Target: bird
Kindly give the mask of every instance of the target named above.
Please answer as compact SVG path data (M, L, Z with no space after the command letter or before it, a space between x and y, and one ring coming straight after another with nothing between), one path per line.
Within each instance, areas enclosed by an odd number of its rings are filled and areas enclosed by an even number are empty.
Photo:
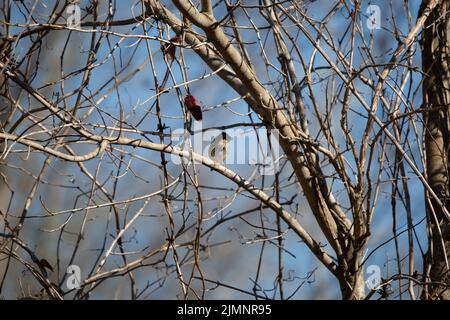
M189 94L184 98L184 102L190 113L191 113L195 120L200 121L202 120L202 108L201 110L202 105L200 101L194 96L190 94Z
M208 154L209 152L209 157L216 162L220 163L224 163L228 154L229 149L229 145L232 138L224 131L222 131L222 133L215 137L210 144Z
M164 50L170 61L172 61L175 59L176 49L176 45L174 44L178 44L181 43L181 37L178 35L176 35L170 39L170 43L171 42L168 46L166 46L165 50Z

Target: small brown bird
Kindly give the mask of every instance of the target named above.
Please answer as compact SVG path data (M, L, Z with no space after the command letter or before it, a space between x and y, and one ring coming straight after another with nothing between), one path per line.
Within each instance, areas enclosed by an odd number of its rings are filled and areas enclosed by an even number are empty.
M171 43L166 47L165 52L170 60L171 61L173 61L175 59L176 49L177 46L174 44L179 44L181 41L181 37L178 35L176 35L170 39Z
M185 97L184 102L190 113L191 113L195 120L200 121L202 120L202 108L201 110L202 105L200 101L194 96L190 94L189 94Z

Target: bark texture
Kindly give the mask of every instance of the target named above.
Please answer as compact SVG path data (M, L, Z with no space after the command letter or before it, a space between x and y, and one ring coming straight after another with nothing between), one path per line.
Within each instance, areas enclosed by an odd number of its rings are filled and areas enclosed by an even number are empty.
M424 106L427 110L424 116L425 124L425 131L426 169L429 184L445 206L449 209L449 142L450 75L450 0L443 0L436 6L426 22L423 36L422 61L424 74L423 89ZM435 199L426 195L429 232L429 249L425 263L424 271L426 283L422 299L450 299L450 292L449 288L450 278L448 262L450 255L450 223L443 211L443 206L438 204ZM426 0L422 5L426 5Z

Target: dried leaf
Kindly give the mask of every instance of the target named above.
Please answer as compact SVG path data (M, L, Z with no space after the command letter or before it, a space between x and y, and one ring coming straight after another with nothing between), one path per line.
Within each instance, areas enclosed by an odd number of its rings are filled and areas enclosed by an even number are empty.
M46 268L51 271L53 272L53 269L49 262L45 259L41 259L39 262L39 264L42 268Z

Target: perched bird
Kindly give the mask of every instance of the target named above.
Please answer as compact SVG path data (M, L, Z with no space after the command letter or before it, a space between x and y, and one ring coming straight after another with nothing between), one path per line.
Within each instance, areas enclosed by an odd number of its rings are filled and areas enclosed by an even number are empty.
M178 35L176 35L170 39L170 44L164 44L161 48L161 52L165 55L168 60L171 65L175 59L176 50L176 46L175 43L181 43L181 37ZM167 69L164 77L162 82L161 83L160 90L161 92L165 92L164 88L169 78L170 73L170 69L167 65ZM158 52L156 51L155 51L152 56L156 54Z
M200 121L202 120L202 108L201 110L202 105L200 101L194 96L190 94L189 94L185 97L184 102L190 113L191 113L195 120Z
M220 163L224 163L226 159L229 150L229 146L231 139L231 138L227 133L223 131L223 132L214 138L211 143L209 147L209 157L216 162Z
M170 39L171 43L166 47L165 52L169 59L172 61L175 59L176 49L177 46L174 44L179 44L181 41L181 37L178 35L176 35Z

